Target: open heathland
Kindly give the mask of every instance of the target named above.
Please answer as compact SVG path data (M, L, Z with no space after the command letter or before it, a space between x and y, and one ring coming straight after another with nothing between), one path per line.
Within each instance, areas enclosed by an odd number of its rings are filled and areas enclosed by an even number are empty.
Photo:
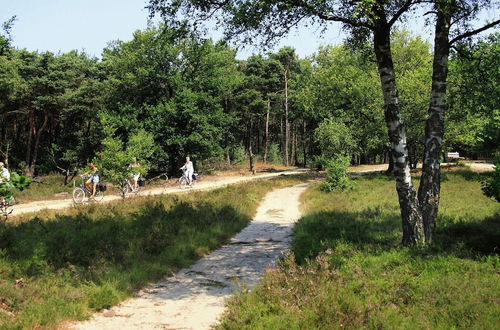
M94 311L110 307L130 296L139 288L192 263L227 241L232 236L246 226L253 216L259 201L267 192L277 187L295 184L304 180L307 176L288 176L277 179L266 180L233 186L208 192L193 192L186 194L131 199L99 205L84 206L61 211L46 211L45 215L23 216L11 219L0 227L0 328L12 329L23 328L53 328L66 320L87 318Z
M393 328L448 329L452 328L495 329L500 323L500 258L499 254L500 234L500 204L482 195L480 181L485 175L463 170L444 174L439 219L434 244L424 248L404 248L399 245L401 238L401 226L396 195L392 180L378 174L355 178L355 188L347 192L322 193L317 185L310 188L303 197L306 215L296 225L292 254L275 269L270 269L259 286L250 293L241 293L231 301L219 327L227 329L260 329Z

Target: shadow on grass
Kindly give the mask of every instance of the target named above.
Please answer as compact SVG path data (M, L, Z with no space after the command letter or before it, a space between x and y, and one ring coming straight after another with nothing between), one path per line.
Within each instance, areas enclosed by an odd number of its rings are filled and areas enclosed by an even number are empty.
M400 247L401 235L402 236L400 215L384 213L381 208L375 207L366 209L361 212L321 212L308 215L301 219L296 226L293 245L294 253L298 262L303 263L306 259L315 257L320 253L330 248L335 250L338 246L347 244L351 247L351 251L367 252L375 255L394 248ZM500 254L500 219L498 214L493 217L471 222L440 216L438 220L438 226L435 236L435 243L423 249L411 249L418 255L440 254L451 254L464 258L473 258L483 255Z
M36 217L26 222L16 225L0 225L0 250L5 257L19 265L22 272L30 277L51 269L65 268L70 265L85 268L90 268L105 264L114 264L125 267L149 261L153 263L158 261L157 257L167 252L180 254L176 257L170 257L169 260L178 260L177 264L169 265L173 267L184 265L186 260L196 260L202 254L217 247L245 226L252 219L229 206L215 206L208 203L193 203L181 202L167 209L162 203L152 202L134 213L116 214L112 212L94 217L83 214L57 216L51 221L42 221Z

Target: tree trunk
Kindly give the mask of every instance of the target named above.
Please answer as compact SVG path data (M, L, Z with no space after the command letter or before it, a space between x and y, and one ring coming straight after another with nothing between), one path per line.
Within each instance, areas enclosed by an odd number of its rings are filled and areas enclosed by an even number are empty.
M449 32L451 19L450 15L438 10L435 34L432 85L431 96L425 130L425 146L421 180L418 193L418 198L421 206L426 243L431 243L433 234L435 228L438 211L440 192L440 157L444 132L444 114L446 106L446 87L448 67L449 45Z
M285 90L284 88L285 96L285 105L284 103L285 109L285 147L284 145L285 164L287 166L289 166L289 150L290 136L289 117L288 119L289 114L288 93L288 66L286 66L284 74L284 78Z
M269 125L270 109L271 105L269 96L267 99L267 108L266 115L265 128L264 155L263 160L265 165L267 162L268 153L269 143Z
M402 220L403 234L402 244L407 245L418 245L424 243L424 237L423 226L416 192L411 179L408 161L408 152L406 142L406 135L403 121L401 116L395 76L390 46L390 29L383 8L378 8L376 14L376 26L374 30L374 46L384 99L384 113L394 164L394 175L396 179L396 188L398 195Z
M254 162L253 145L253 137L252 133L253 129L253 123L252 119L250 119L249 126L248 144L249 162L249 171L253 174L255 173L254 166Z
M35 170L40 141L41 136L46 127L47 126L49 117L47 112L44 112L44 118L42 124L38 130L36 132L35 137L35 141L33 147L33 151L31 159L28 164L27 175L27 176L32 177L34 176Z
M303 124L303 135L302 139L303 157L303 166L304 168L307 167L307 152L306 135L306 122L304 119Z
M252 149L252 145L250 142L249 149L249 171L253 174L255 174L254 163L254 157Z
M295 165L296 149L295 151L296 146L295 141L295 135L293 129L293 123L291 126L291 148L290 163L291 165Z
M32 142L32 138L34 133L35 127L35 121L34 116L35 112L34 111L30 111L28 119L28 135L27 140L26 157L25 161L26 163L25 174L28 175L28 167L30 163L31 159Z

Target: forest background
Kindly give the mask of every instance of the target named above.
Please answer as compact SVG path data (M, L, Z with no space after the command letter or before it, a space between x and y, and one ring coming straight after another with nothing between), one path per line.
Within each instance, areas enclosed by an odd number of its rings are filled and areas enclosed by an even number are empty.
M317 127L336 127L349 149L351 164L387 162L391 160L382 108L383 102L374 55L368 45L353 46L348 43L320 48L311 57L299 58L292 46L264 55L254 55L244 60L236 59L236 50L224 43L201 38L181 30L155 25L134 33L132 41L111 41L98 59L80 51L62 53L40 52L13 48L10 32L14 20L4 23L0 44L0 155L9 168L32 176L58 171L69 176L103 151L103 140L116 137L126 144L130 137L145 134L154 138L155 151L147 158L151 173L175 172L187 154L203 169L243 161L246 155L255 155L264 161L308 167L321 153L321 135ZM499 34L494 33L452 51L450 63L448 105L444 151L458 151L461 155L475 159L493 157L499 145L500 120L498 80ZM431 84L432 66L431 44L404 28L392 34L393 52L403 115L406 120L410 161L413 168L422 158L425 121Z

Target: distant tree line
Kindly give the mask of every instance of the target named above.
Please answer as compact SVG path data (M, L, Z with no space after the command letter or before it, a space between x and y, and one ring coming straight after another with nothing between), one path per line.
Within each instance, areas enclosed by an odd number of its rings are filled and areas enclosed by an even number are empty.
M114 41L104 49L100 60L78 51L57 54L13 48L10 44L10 22L6 23L0 41L0 156L8 167L19 170L30 176L57 171L69 175L103 152L104 142L110 132L124 143L143 130L154 138L154 151L147 161L152 172L175 171L187 154L202 166L242 161L243 156L291 165L306 166L321 154L321 134L315 133L322 124L341 125L350 139L348 153L352 164L388 162L392 159L382 108L384 103L375 57L368 44L353 48L349 43L321 48L310 58L300 59L291 46L267 55L254 55L245 60L236 60L236 51L226 44L200 38L162 25L135 32L130 42ZM446 114L447 129L443 151L457 151L466 156L492 156L499 146L499 108L500 92L498 86L499 36L498 32L475 43L463 45L452 52L449 67L449 108ZM424 149L424 129L431 85L432 57L430 44L406 30L392 32L392 54L398 79L401 110L406 120L409 161L412 167L422 160ZM105 125L116 129L106 131Z

